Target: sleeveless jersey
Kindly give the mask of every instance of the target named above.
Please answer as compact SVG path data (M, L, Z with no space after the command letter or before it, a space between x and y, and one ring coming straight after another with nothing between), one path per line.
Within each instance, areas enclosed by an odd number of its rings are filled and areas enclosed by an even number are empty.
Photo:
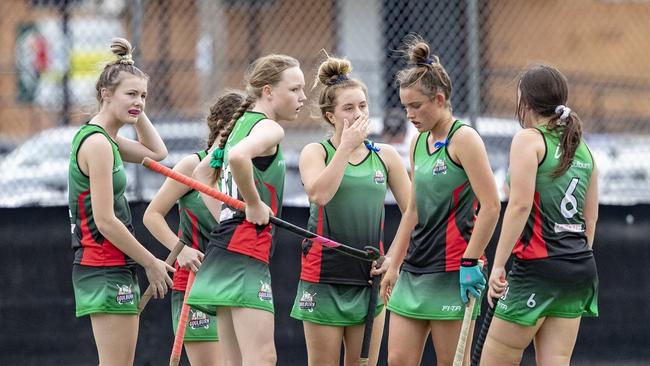
M77 159L78 150L87 137L96 133L100 133L106 137L112 146L112 156L113 162L112 179L114 210L115 216L133 233L130 208L124 194L126 186L126 176L122 160L115 142L101 126L90 124L83 125L73 138L70 158L68 183L69 187L69 212L71 224L72 240L72 248L74 252L74 264L78 264L90 266L119 266L135 264L136 263L122 252L100 233L95 224L91 202L90 181L89 177L80 170Z
M308 229L320 235L359 249L369 245L378 248L383 255L384 201L387 190L388 172L378 153L370 150L363 161L355 165L348 162L339 187L332 199L324 206L311 203ZM305 240L302 261L301 280L312 282L358 285L367 285L371 264L340 253L330 248ZM326 153L325 164L329 164L336 151L330 140L320 142Z
M571 165L564 174L554 179L551 175L560 162L561 150L561 132L555 131L550 131L545 127L537 127L543 136L546 148L545 156L540 163L537 171L533 206L521 237L513 248L513 253L517 258L525 260L575 254L591 251L587 244L583 211L587 192L593 168L593 158L584 140L580 142Z
M255 225L245 220L245 214L223 204L220 223L212 234L210 243L234 252L249 256L264 262L268 264L272 249L272 240L274 229L272 225L262 226ZM285 173L285 164L280 146L278 144L276 154L269 156L253 158L253 177L256 189L262 201L271 208L276 217L280 217L282 204ZM224 154L224 161L221 174L221 186L225 193L240 200L243 199L232 176L228 162L229 151L244 138L249 135L254 126L260 121L267 118L264 114L256 112L246 112L238 120L226 143Z
M195 190L191 190L178 200L179 218L179 225L178 236L187 244L193 248L205 253L209 239L210 232L216 227L217 222L204 204L199 192ZM178 266L178 261L175 266L177 270L174 274L173 279L173 290L185 291L189 274L189 270ZM208 151L201 151L196 153L201 161L208 155Z
M416 142L413 159L414 163L413 176L417 204L418 222L412 234L410 244L404 261L403 270L415 273L429 273L454 271L459 270L461 258L468 244L476 217L477 201L464 169L450 158L447 146L453 142L453 134L465 124L457 120L452 125L447 137L447 144L430 153L427 141L430 132L420 134Z

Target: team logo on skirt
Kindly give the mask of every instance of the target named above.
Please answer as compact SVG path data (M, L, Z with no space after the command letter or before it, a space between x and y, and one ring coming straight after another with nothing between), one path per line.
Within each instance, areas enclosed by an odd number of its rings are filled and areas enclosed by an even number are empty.
M207 314L201 311L190 308L190 318L188 324L191 329L197 329L203 327L204 329L208 329L210 324L210 320Z
M134 296L132 290L132 285L128 285L130 286L116 284L116 286L118 290L116 298L116 302L119 304L123 304L127 303L132 304L134 303Z
M378 169L375 173L374 178L374 182L377 184L381 184L385 183L385 177L383 173L379 170Z
M443 174L443 175L447 173L447 166L444 160L438 158L434 165L433 170L433 175Z
M261 281L260 280L261 286L258 293L259 299L262 301L272 301L273 298L272 291L270 283L269 283Z
M316 305L315 299L316 293L312 294L306 291L303 291L303 293L301 297L299 302L299 306L300 310L305 310L311 312L313 312Z

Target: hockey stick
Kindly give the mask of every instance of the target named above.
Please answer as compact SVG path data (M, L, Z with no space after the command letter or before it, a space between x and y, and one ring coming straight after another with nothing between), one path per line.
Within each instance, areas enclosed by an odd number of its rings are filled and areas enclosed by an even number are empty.
M311 240L315 242L361 260L368 261L374 261L378 259L380 255L377 249L368 245L362 250L345 245L316 234L271 215L269 221L273 224L297 235ZM157 162L149 158L145 158L142 163L146 167L156 172L166 176L188 186L193 189L208 195L239 211L245 211L245 203L221 192L187 176L172 170Z
M187 299L195 279L195 272L190 270L183 301L175 336L169 364L171 366L178 366L181 356L184 341L184 337L187 325L189 315L190 307L187 303Z
M359 364L360 366L364 366L368 365L369 359L369 353L375 317L375 310L378 298L378 294L381 280L381 275L372 276L372 285L370 297L369 299L368 310L365 321L365 326L360 357ZM377 266L379 267L383 261L383 256L376 262L378 262Z
M168 256L165 261L168 265L173 266L176 260L178 255L181 251L185 245L182 241L179 240L172 250ZM140 302L138 306L138 315L140 315L153 295L154 291L153 286L149 285L142 296Z
M472 316L476 301L476 298L470 295L468 304L466 305L460 333L458 342L454 358L453 366L462 366L464 358L467 342L468 335L472 320ZM483 265L483 261L479 259L479 265L482 269Z
M476 344L473 349L471 359L471 366L477 366L479 365L483 347L497 304L499 299L497 298L493 298L492 301L494 305L493 307L488 307L485 318L482 323L481 328Z

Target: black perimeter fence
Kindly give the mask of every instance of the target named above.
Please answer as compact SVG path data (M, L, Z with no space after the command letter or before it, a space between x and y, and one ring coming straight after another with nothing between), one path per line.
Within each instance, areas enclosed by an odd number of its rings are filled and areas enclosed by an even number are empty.
M67 207L0 209L1 224L0 228L3 284L0 288L0 365L96 365L98 360L88 317L76 318L71 280L72 256ZM574 354L572 365L650 365L650 333L647 329L650 322L650 251L647 246L650 229L650 205L631 206L601 206L594 248L600 279L599 302L600 317L583 319ZM300 238L280 230L276 249L271 265L276 312L275 337L279 365L307 365L302 323L289 317L297 286L300 268ZM169 296L162 300L152 300L142 315L135 365L164 365L168 362L173 340ZM132 205L136 236L161 259L168 253L145 229L141 221L146 204L136 203ZM399 223L399 210L394 206L388 206L386 218L386 244L390 243ZM284 209L284 219L305 227L308 215L307 208L289 208ZM433 365L435 358L431 345L428 341L422 364ZM378 365L386 365L387 335L386 326ZM535 364L532 349L527 349L522 365ZM488 259L492 260L496 242L496 234L488 249ZM178 219L175 211L167 217L174 228ZM140 267L141 288L146 287L146 278ZM189 365L184 357L181 364Z

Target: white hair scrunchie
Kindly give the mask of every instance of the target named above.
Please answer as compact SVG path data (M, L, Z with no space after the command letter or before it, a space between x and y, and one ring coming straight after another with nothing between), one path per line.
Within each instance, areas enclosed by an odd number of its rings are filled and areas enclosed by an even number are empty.
M555 113L559 115L560 115L559 118L561 121L565 121L569 116L571 112L571 109L568 107L564 105L558 105L555 109Z
M118 56L118 63L124 64L127 65L134 65L134 61L131 54L125 54L127 55ZM556 110L557 112L557 109Z

